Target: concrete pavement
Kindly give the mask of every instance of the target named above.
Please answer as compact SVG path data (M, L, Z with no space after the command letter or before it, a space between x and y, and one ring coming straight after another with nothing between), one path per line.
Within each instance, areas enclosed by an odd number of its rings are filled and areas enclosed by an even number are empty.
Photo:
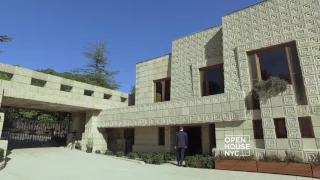
M157 165L139 164L108 157L103 155L89 154L76 150L71 150L68 148L35 148L33 149L21 149L13 150L9 157L10 159L5 168L0 173L0 179L3 180L97 180L101 179L124 180L149 180L150 178L156 180L213 180L257 180L255 179L264 180L306 180L311 178L289 176L268 174L230 171L182 168L167 164L163 165Z

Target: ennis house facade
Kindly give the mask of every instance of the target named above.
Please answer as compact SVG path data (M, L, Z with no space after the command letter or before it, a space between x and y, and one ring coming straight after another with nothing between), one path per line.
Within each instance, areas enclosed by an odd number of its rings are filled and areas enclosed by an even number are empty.
M320 5L318 0L268 0L260 3L223 16L221 25L214 27L172 41L172 53L138 63L136 67L136 94L134 106L104 110L99 113L93 123L106 138L109 149L116 150L165 153L174 151L174 144L175 134L179 125L184 126L189 135L189 143L188 154L210 154L213 149L224 150L224 139L226 135L251 135L251 147L256 153L269 152L284 153L286 149L299 153L306 158L320 149L320 18ZM289 85L284 93L263 103L249 93L255 83L266 79L271 76L279 77L288 81ZM95 146L95 149L102 149L104 146ZM86 125L86 132L91 130Z

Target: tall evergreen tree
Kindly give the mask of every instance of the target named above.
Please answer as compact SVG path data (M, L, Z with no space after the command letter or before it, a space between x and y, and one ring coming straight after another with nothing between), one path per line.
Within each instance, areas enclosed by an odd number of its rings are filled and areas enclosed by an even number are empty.
M0 35L0 42L11 42L12 40L12 38L7 36L8 35ZM1 51L0 49L0 53L3 53L5 51Z
M91 84L112 89L117 89L121 86L120 85L115 79L115 75L116 75L120 72L118 71L110 71L106 70L106 68L109 64L110 61L108 59L105 55L107 53L106 46L107 43L103 42L99 42L96 44L90 44L90 46L88 52L84 52L84 56L91 61L83 68L74 69L73 72L79 74L86 76L88 80Z

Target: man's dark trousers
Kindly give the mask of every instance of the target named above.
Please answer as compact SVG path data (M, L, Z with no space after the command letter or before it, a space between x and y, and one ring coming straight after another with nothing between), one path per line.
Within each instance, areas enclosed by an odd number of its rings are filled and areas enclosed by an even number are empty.
M177 157L178 165L181 166L184 159L184 157L185 149L186 149L188 144L188 140L187 133L182 131L180 131L176 133L176 142L175 146L177 150Z
M183 160L184 162L185 152L185 148L177 148L177 159L178 165L182 165Z

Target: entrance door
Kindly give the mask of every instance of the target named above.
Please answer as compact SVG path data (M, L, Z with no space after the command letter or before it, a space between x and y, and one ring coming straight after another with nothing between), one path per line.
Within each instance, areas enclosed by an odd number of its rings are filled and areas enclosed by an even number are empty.
M188 146L186 151L186 155L188 156L192 156L198 154L202 154L202 144L201 131L201 127L199 126L195 127L184 127L184 131L188 134Z
M125 154L130 153L128 152L132 152L132 150L134 143L134 128L125 128L124 131L125 147Z

